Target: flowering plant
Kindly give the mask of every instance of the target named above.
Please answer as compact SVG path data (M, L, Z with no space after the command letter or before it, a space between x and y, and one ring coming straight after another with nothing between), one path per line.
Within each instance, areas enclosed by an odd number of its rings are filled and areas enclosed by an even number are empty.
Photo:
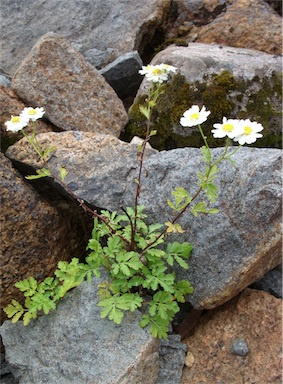
M196 104L185 112L179 123L185 127L198 126L205 145L201 149L205 166L205 173L198 172L199 179L197 191L193 197L181 186L172 191L174 199L166 201L174 212L173 219L163 224L146 225L144 220L147 216L143 211L145 207L138 205L141 189L141 179L145 149L150 137L157 132L150 131L150 122L153 109L161 92L160 85L169 79L171 73L175 73L177 68L161 63L160 65L143 67L140 73L150 81L146 106L140 106L140 110L148 120L146 136L142 144L138 146L139 171L136 180L135 207L123 209L123 215L116 212L103 211L99 214L88 207L63 183L68 171L61 166L57 177L50 168L45 156L56 148L42 150L36 138L35 121L43 116L44 112L43 108L25 108L21 115L6 122L7 129L14 132L21 130L44 163L45 167L36 171L38 175L26 176L29 180L49 176L59 181L80 204L84 209L91 213L94 218L94 227L87 248L89 252L84 264L74 257L70 263L60 261L54 277L49 277L39 284L33 277L20 281L15 284L25 295L25 308L18 302L14 300L4 310L14 323L22 317L25 326L42 311L47 314L56 308L56 303L71 289L78 285L85 279L90 282L93 276L99 277L102 269L108 271L109 279L99 285L100 306L102 307L101 318L107 317L119 325L126 309L132 311L144 305L148 305L148 312L142 315L141 328L151 323L151 332L154 337L167 338L168 324L179 310L178 302L184 302L187 294L193 293L193 288L187 280L175 281L175 273L167 273L167 265L179 264L183 269L188 269L187 263L192 247L188 242L168 244L165 252L157 247L164 242L164 236L173 233L183 233L181 225L177 222L181 215L189 211L196 217L199 213L212 214L218 213L217 209L207 207L207 202L194 203L194 199L204 190L208 201L215 203L217 196L217 188L213 182L219 169L217 164L225 159L234 164L230 157L245 143L251 143L261 136L260 132L263 128L260 124L246 120L234 120L224 117L222 124L215 123L212 132L215 138L227 136L227 143L222 156L214 161L201 127L202 123L206 121L210 113L204 106L200 109ZM33 134L29 138L23 130L30 120L33 122ZM239 143L238 147L228 154L230 138ZM107 237L107 245L103 246L100 239Z

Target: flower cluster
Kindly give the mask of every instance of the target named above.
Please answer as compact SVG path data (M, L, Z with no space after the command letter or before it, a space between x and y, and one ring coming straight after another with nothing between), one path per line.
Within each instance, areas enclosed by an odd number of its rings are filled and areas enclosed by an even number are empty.
M145 75L146 77L149 81L153 81L155 83L162 83L168 79L168 74L171 72L176 73L177 68L174 67L167 64L162 64L153 66L152 65L144 66L142 68L139 72L141 75Z
M249 144L254 143L257 139L262 137L263 135L259 132L263 130L263 126L259 123L255 122L251 122L250 119L243 120L229 119L228 120L224 116L222 124L213 124L214 129L212 131L214 138L222 138L226 136L226 135L230 138L242 145L246 143Z
M19 131L23 129L28 124L30 120L34 122L38 119L42 117L45 112L43 108L41 107L34 108L32 107L26 107L21 113L19 116L14 116L12 115L10 120L6 122L5 123L7 131L11 131L14 133Z
M242 145L246 143L249 144L254 143L257 139L262 137L263 135L259 132L263 130L263 126L259 123L255 122L252 122L248 119L244 120L228 119L224 116L222 124L217 123L213 125L214 129L211 131L215 139L216 138L223 138L227 136ZM184 112L183 116L180 120L180 124L185 127L190 127L199 125L206 121L210 111L206 111L204 105L200 111L199 106L195 105L188 110Z

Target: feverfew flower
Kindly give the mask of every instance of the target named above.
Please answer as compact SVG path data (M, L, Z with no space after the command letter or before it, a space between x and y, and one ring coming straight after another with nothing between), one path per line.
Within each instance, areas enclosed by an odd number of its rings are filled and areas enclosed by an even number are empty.
M260 138L264 135L257 133L263 130L263 126L259 123L255 122L252 122L248 119L244 120L240 120L240 125L242 129L242 133L234 138L234 141L236 141L241 145L245 144L245 143L249 144L253 143L258 139L256 138Z
M176 68L172 66L165 64L162 64L153 66L151 65L142 67L142 70L138 70L141 75L145 75L146 77L149 81L153 81L155 83L161 83L167 80L168 78L168 73L171 72L176 72Z
M14 133L19 131L25 127L28 123L29 120L26 117L22 116L11 116L11 117L10 121L5 122L6 127L7 131L11 131Z
M184 112L183 117L181 117L180 122L181 125L186 127L190 127L195 126L199 124L201 124L206 121L208 116L211 112L206 110L205 106L204 105L200 111L199 106L195 105L193 105L190 109Z
M226 117L223 117L223 122L224 123L220 124L217 123L213 125L213 127L217 128L210 131L213 133L214 138L222 138L226 136L227 136L232 139L236 136L242 133L242 129L240 125L240 121L238 120L232 119L228 119L228 121Z
M167 72L171 72L176 73L177 68L169 65L167 64L160 64L160 66L163 70Z
M41 107L34 108L32 107L27 107L26 109L25 107L20 116L26 117L28 119L32 120L33 122L42 117L45 112L43 108Z

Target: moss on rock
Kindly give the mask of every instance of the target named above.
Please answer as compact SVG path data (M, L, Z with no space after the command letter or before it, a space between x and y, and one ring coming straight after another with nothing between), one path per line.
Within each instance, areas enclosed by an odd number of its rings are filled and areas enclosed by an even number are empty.
M179 122L185 110L189 109L193 105L205 106L211 113L207 121L203 123L202 128L210 146L215 147L225 144L225 139L219 140L214 139L211 132L214 123L221 122L223 117L248 119L261 123L265 129L263 133L264 137L253 145L259 147L269 147L282 148L281 113L278 107L281 103L282 99L281 95L282 83L280 76L274 73L270 79L260 79L257 75L251 80L238 80L228 71L224 71L218 75L206 76L202 82L188 83L185 77L179 74L174 75L170 83L164 84L161 88L164 92L159 98L152 117L151 128L157 130L157 135L150 138L150 144L159 150L190 146L197 147L204 145L197 127L189 128L182 127ZM125 140L130 141L133 136L145 137L146 131L146 118L139 112L139 104L145 104L146 94L137 97L129 111L130 121L125 130Z

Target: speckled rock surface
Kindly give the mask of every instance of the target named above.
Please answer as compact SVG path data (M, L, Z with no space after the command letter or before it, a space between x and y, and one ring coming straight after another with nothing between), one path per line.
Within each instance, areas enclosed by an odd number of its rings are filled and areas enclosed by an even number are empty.
M188 295L188 299L196 309L210 309L222 304L230 299L252 283L261 279L265 273L281 263L281 214L281 166L282 151L275 149L264 149L243 147L232 156L237 166L233 167L228 161L220 163L220 170L215 180L219 198L213 206L221 211L214 215L200 215L196 218L188 211L179 221L185 233L181 236L171 235L166 241L188 241L194 246L189 262L189 271L175 267L178 278L189 280L196 291L192 295ZM52 169L59 169L60 164L64 164L69 172L66 179L67 185L81 198L93 206L114 211L134 204L136 185L134 181L138 174L137 149L135 145L124 143L113 137L96 135L82 132L47 134L38 135L39 142L48 147L55 144L57 148L48 163ZM198 188L198 171L204 169L200 148L182 148L174 150L158 152L150 150L143 165L148 175L142 174L142 189L138 203L145 206L149 223L165 223L173 217L172 209L167 205L167 199L172 199L171 190L183 186L193 197ZM6 154L13 159L37 168L36 158L24 138L8 150ZM224 148L217 148L210 150L215 160L222 156ZM196 202L205 200L205 193L198 195Z
M197 81L203 81L204 77L213 74L218 74L225 70L227 70L237 78L245 80L252 80L256 75L260 78L270 78L273 72L281 73L281 57L250 49L231 47L201 43L190 43L188 47L183 47L172 45L157 54L150 64L155 65L162 63L167 63L176 67L180 73L186 77L187 81L194 83ZM147 80L144 80L140 88L139 93L147 93L148 85Z
M282 144L282 115L281 111L282 99L281 91L282 87L282 57L250 49L239 48L208 44L196 43L190 43L188 47L183 47L172 45L157 54L152 60L151 65L166 63L175 66L180 74L179 79L176 75L167 87L168 98L163 94L157 102L156 110L157 118L154 114L152 129L156 129L158 133L151 140L152 146L159 149L164 149L188 146L199 147L203 144L199 137L198 129L188 129L181 126L179 122L183 113L193 105L205 105L207 110L212 111L207 121L202 126L210 146L218 146L226 144L216 142L211 133L211 127L217 121L222 121L223 117L238 119L248 119L261 123L266 131L263 139L256 142L254 146L280 148ZM140 135L139 131L144 133L146 124L138 113L137 104L140 100L136 98L135 104L131 107L129 114L131 119L126 129L133 135ZM147 94L149 84L145 77L138 91L138 95ZM181 80L180 75L186 78Z
M213 43L259 50L271 54L282 54L282 19L267 3L262 0L238 0L228 7L226 12L218 17L210 23L198 29L196 42L209 43Z
M159 369L158 359L159 339L153 339L150 333L150 327L140 328L139 324L142 315L139 311L127 312L119 325L105 318L101 320L100 313L102 308L98 306L97 285L106 279L105 278L95 279L90 283L84 282L66 295L55 311L47 316L40 317L25 327L21 321L13 325L11 321L5 321L0 330L6 352L6 359L15 378L19 379L19 384L33 384L54 383L67 384L71 383L82 384L90 383L101 384L117 383L126 384L154 384L157 378Z
M261 383L282 384L282 300L263 292L247 288L239 295L224 305L202 315L199 322L188 337L184 341L188 347L188 365L183 368L182 384L209 384L214 383L244 384ZM233 354L235 347L236 339L245 339L249 352L245 349L245 355Z
M75 230L76 226L71 211L65 212L60 209L60 200L57 208L52 206L28 185L24 181L22 176L13 169L9 160L1 154L0 184L1 188L1 213L0 217L1 227L1 320L4 321L6 317L2 310L13 298L23 303L25 298L20 290L14 286L17 281L31 277L41 281L45 278L52 275L57 266L58 261L68 259L72 256L78 258L85 247L82 237Z
M94 132L113 135L118 137L128 120L127 114L121 100L99 72L91 65L83 57L72 45L68 40L54 33L48 33L37 42L20 66L12 79L12 90L25 102L34 107L43 107L46 111L45 116L55 125L63 130L77 130Z
M24 2L20 0L6 0L0 3L0 24L2 28L0 46L1 56L0 65L8 74L13 75L22 61L39 38L51 31L60 34L71 42L77 50L90 60L91 64L101 68L123 54L135 50L142 52L145 46L150 40L161 23L169 9L170 0L125 0L121 1L111 0L87 0L83 1L69 0L65 1L59 0Z

